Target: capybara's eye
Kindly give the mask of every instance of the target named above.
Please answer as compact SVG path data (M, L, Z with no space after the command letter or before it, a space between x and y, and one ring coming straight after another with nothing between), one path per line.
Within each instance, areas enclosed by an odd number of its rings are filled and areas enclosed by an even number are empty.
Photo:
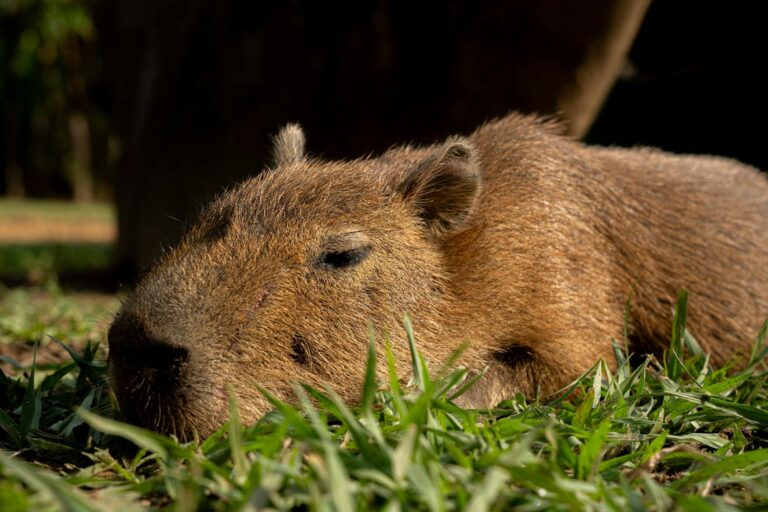
M359 229L334 234L326 238L323 243L319 252L314 259L314 265L325 270L334 270L347 268L358 264L368 257L372 249L371 243L367 236Z
M323 255L321 261L321 265L327 267L336 269L343 268L358 264L362 261L369 255L371 248L369 247L362 247L350 250L328 252Z

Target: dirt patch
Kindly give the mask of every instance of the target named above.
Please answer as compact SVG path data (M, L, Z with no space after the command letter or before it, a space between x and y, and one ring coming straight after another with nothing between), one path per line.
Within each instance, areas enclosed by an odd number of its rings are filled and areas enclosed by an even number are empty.
M111 243L115 241L117 233L115 222L109 220L87 219L67 219L0 217L0 243L74 242L81 243Z
M38 367L52 365L60 365L66 362L71 362L71 358L67 351L59 344L50 340L46 343L41 343L38 349L36 359L34 357L34 343L28 342L21 343L5 344L0 347L0 354L9 357L25 370L22 370L6 362L0 361L0 369L8 375L16 376L29 369L35 360ZM75 342L67 344L73 349L82 354L86 342ZM106 359L106 350L100 346L101 359Z

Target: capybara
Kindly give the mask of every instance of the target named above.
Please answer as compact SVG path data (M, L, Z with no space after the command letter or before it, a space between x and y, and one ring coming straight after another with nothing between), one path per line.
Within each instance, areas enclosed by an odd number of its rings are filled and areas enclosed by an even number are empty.
M728 159L706 156L678 156L647 148L593 148L564 137L555 123L513 114L483 126L468 137L453 137L430 147L396 147L377 158L327 162L305 156L303 131L296 125L287 125L275 139L274 166L219 197L203 211L199 220L144 278L118 314L109 332L111 383L123 416L131 422L186 438L208 434L226 419L229 389L237 394L243 419L251 422L270 408L256 385L290 401L296 381L333 389L345 400L359 400L368 346L369 326L391 333L395 360L403 377L410 371L410 356L403 326L404 312L412 317L418 348L434 369L460 346L469 344L459 362L472 371L488 370L465 403L487 407L519 391L531 397L559 390L602 358L613 362L611 342L623 339L628 297L632 297L626 325L634 353L662 352L669 337L674 301L681 288L690 290L689 326L693 335L716 362L745 357L768 311L768 180L755 169Z

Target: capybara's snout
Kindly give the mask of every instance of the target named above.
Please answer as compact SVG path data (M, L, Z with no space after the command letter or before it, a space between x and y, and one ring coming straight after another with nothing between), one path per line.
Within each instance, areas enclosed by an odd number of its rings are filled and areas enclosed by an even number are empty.
M109 345L109 371L111 384L117 400L121 415L127 420L140 425L154 428L163 409L184 399L185 383L189 380L190 364L190 354L189 349L166 339L152 335L142 321L132 314L123 312L116 320L110 329L108 337Z

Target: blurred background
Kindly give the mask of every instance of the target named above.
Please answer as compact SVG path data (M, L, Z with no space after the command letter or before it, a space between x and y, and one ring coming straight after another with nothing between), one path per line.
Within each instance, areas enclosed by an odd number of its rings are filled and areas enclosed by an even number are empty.
M455 133L468 133L485 120L516 110L559 116L572 136L600 145L653 145L670 151L727 155L766 170L765 133L767 80L764 71L766 43L760 2L729 2L621 0L539 0L411 2L384 0L350 3L225 0L0 0L0 282L6 287L34 284L109 291L133 284L165 246L174 242L205 201L245 177L259 172L268 161L270 138L285 122L298 121L304 125L311 153L328 158L353 158L403 142L428 143Z

